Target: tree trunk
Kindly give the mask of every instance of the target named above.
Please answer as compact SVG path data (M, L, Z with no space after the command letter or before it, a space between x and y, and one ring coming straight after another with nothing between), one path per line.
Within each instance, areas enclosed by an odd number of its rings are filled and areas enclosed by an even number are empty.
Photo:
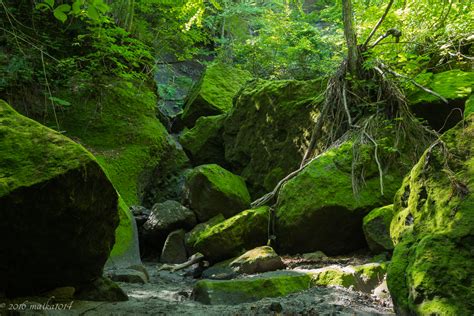
M348 53L347 62L348 60L348 68L351 75L357 78L358 68L359 54L357 46L357 39L354 26L353 19L353 15L352 4L351 0L342 0L343 10L343 15L344 33L347 45Z

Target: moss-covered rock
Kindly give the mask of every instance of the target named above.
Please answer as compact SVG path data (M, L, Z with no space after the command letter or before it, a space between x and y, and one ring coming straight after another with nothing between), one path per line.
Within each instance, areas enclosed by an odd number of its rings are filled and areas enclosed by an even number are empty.
M363 229L366 240L369 247L372 252L377 253L388 250L393 250L393 243L390 236L390 224L393 217L393 205L390 205L374 209L367 215L363 219Z
M193 294L194 299L202 303L215 305L220 304L236 304L255 301L267 297L275 297L284 296L289 294L306 290L310 288L311 284L311 277L306 273L302 273L291 271L280 271L276 272L268 272L249 278L245 278L230 280L202 280L197 282L194 288Z
M240 177L230 172L215 164L210 164L197 167L190 172L187 176L185 184L184 201L195 213L200 222L204 222L217 215L222 214L227 218L232 216L249 207L250 203L250 197L244 180Z
M407 168L398 163L387 168L383 173L384 187L384 196L380 195L379 176L374 159L372 147L366 146L359 146L360 165L364 165L365 175L365 182L355 197L353 190L352 165L353 149L352 142L344 142L340 147L328 151L312 162L299 174L284 185L279 194L276 211L276 230L278 249L284 253L302 253L320 250L330 255L334 255L356 250L366 245L362 227L362 219L370 210L390 203L404 176L404 172Z
M394 217L391 224L391 235L395 245L394 254L388 272L388 284L397 311L402 314L441 315L469 315L474 313L474 247L474 160L474 115L471 114L467 119L441 137L445 146L438 142L428 149L406 178L394 201Z
M93 156L82 147L58 133L17 113L7 104L0 100L0 259L0 291L8 295L29 294L62 286L81 285L101 276L103 268L114 243L114 232L118 224L117 205L119 196Z
M218 214L207 221L199 224L195 226L192 230L185 234L185 241L186 245L193 245L197 240L203 231L224 221L226 219L225 218L222 214Z
M248 251L232 261L229 265L235 271L239 273L247 274L251 274L272 271L283 269L286 267L278 254L271 247L267 246L261 246Z
M189 243L189 238L187 246L195 252L201 252L209 261L216 262L233 257L238 256L247 249L251 249L265 244L267 240L268 207L260 207L260 208L244 211L216 225L207 228L195 234L193 239L195 243Z
M225 115L216 115L218 116L201 117L196 121L196 125L192 128L184 131L179 138L181 144L190 158L193 164L197 165L215 163L222 166L226 166L225 155L224 142L222 137L225 117Z
M465 101L471 94L474 88L474 72L465 72L459 69L455 69L435 74L429 72L417 77L417 81L448 100L448 104L444 103L436 96L417 88L411 93L408 96L411 108L417 116L426 119L431 126L437 130L445 131L453 126L462 119L462 111L454 110L457 108L462 110L465 106Z
M312 286L337 286L355 289L353 290L369 293L379 285L382 283L385 277L386 269L386 263L369 263L363 265L342 267L340 266L331 266L313 270L310 270L309 274L313 277L311 281Z
M122 198L119 209L121 222L117 232L117 242L112 253L112 262L119 263L121 257L131 257L130 247L136 248L136 230L133 226L134 221L127 206L143 204L149 207L158 202L162 202L169 199L179 199L180 173L187 163L187 158L183 150L179 149L164 127L155 117L157 99L153 90L145 85L105 78L110 81L108 88L101 91L101 95L59 95L64 99L69 101L72 105L58 113L59 124L67 136L81 143L93 153L107 174ZM135 252L136 258L139 252Z
M472 94L466 102L465 104L464 117L466 118L472 113L474 113L474 94Z
M211 116L226 113L232 106L232 100L234 96L245 83L247 81L251 79L251 74L246 71L237 69L231 66L220 63L214 63L208 66L201 80L193 88L186 102L182 115L182 120L187 127L192 127L200 116Z
M326 80L300 81L289 80L283 81L274 81L256 80L249 84L236 96L235 103L226 120L224 129L225 151L226 159L232 166L231 170L235 171L246 179L252 195L256 196L271 191L282 178L299 166L309 141L312 127L319 112L315 105L319 101L326 86Z

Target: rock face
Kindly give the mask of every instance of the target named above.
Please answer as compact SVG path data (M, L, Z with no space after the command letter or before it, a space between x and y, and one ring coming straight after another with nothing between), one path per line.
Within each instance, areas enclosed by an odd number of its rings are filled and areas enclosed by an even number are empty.
M160 258L160 262L164 263L175 264L184 263L187 259L187 254L184 241L185 235L185 231L181 229L173 232L169 234L165 242Z
M142 241L146 247L159 253L161 250L169 233L180 228L189 229L193 228L196 224L196 218L193 212L189 209L185 207L178 202L170 200L162 203L158 203L154 205L151 211L151 214L143 226L141 232Z
M118 196L112 185L92 155L81 146L56 132L18 114L7 104L0 100L0 259L0 291L10 296L36 293L58 287L84 284L101 276L104 265L114 244L114 231L118 224L117 206Z
M369 247L372 252L377 253L389 250L393 250L393 243L390 236L390 224L392 220L393 216L393 205L389 205L384 207L373 209L369 214L364 217L363 222L363 229L366 241Z
M311 285L311 276L305 273L301 273L290 271L279 271L275 272L268 272L255 277L230 280L202 280L197 282L193 291L193 295L194 299L204 304L235 304L256 301L265 297L278 297L309 289Z
M428 149L406 178L395 199L393 220L391 224L391 235L395 245L394 255L388 270L388 286L392 295L396 311L401 314L440 315L470 315L474 313L474 231L474 133L474 117L472 113L466 120L441 137L443 143L437 142Z
M202 233L209 228L222 222L226 219L225 218L222 214L218 214L209 220L203 223L201 223L195 226L192 230L185 234L185 244L188 245L193 245L197 240Z
M221 63L214 63L207 68L202 78L191 92L186 102L182 115L182 120L187 127L192 127L198 118L202 116L209 116L222 114L227 112L232 106L232 100L234 96L239 90L251 77L250 73L232 67Z
M404 176L403 167L399 166L392 167L384 172L384 196L380 195L379 176L372 151L369 147L359 148L361 157L365 157L361 163L365 169L365 184L359 191L358 196L354 197L351 170L352 160L352 142L347 142L338 147L325 153L311 163L298 175L286 183L283 187L278 198L276 213L276 232L279 252L286 253L302 253L320 250L329 255L336 255L362 248L366 245L364 235L362 231L362 218L372 209L390 203Z
M194 165L198 165L214 163L224 167L228 164L225 159L225 149L222 134L223 134L225 115L202 117L196 121L196 125L191 129L185 130L179 138L181 144L190 158Z
M315 104L320 100L319 96L326 87L325 80L303 81L274 81L256 80L246 86L236 97L234 106L229 113L224 125L225 154L227 161L232 165L231 169L245 178L253 197L270 191L285 176L299 166L311 136L311 129L319 112Z
M216 225L207 228L194 235L194 243L186 245L194 252L199 252L203 254L208 261L215 262L220 261L240 255L246 249L250 249L265 244L267 240L268 207L261 207L257 209L244 211Z
M230 267L235 271L239 273L248 274L260 273L265 272L278 270L286 268L281 259L271 247L267 246L261 246L263 247L258 247L247 252L235 259L230 263Z
M195 212L197 217L200 222L204 222L217 215L222 214L228 218L249 207L250 203L250 197L244 180L240 177L235 175L215 164L203 165L196 168L186 177L184 203L190 207Z

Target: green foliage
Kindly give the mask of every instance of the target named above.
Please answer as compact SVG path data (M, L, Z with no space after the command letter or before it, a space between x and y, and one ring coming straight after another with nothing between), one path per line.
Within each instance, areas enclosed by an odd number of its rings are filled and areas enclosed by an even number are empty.
M105 15L109 9L108 5L102 0L76 0L70 4L65 3L55 6L55 0L45 0L34 7L38 10L45 11L51 11L56 19L63 23L65 23L68 18L68 15L80 18L88 21L89 23L98 24L108 21L108 19Z

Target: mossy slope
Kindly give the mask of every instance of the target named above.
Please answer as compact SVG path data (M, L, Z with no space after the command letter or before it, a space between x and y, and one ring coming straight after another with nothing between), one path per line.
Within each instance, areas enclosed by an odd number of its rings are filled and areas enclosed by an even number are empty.
M428 149L406 178L395 199L394 208L395 215L391 225L391 235L395 245L394 255L388 271L388 284L397 312L426 315L469 315L474 313L474 254L474 171L474 116L472 113L467 119L442 137L445 147L440 142Z
M81 146L60 134L15 112L8 104L0 100L0 259L0 291L10 295L31 294L61 286L81 285L101 276L103 267L115 242L114 232L118 224L117 207L118 196L111 183L93 156Z

